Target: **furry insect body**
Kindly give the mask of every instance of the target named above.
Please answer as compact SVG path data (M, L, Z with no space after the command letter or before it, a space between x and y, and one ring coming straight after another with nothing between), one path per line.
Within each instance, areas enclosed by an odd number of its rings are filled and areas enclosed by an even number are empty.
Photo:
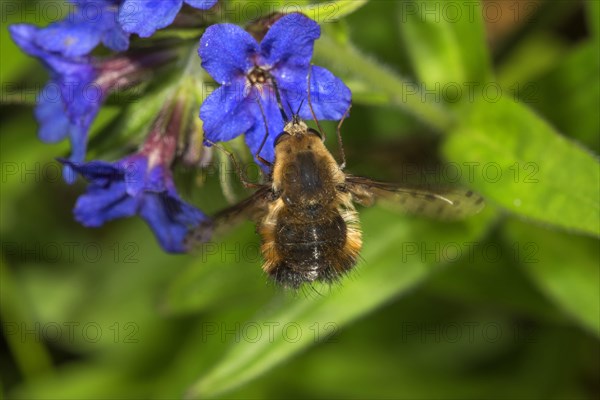
M317 281L334 282L346 273L355 265L362 243L357 214L350 194L342 190L345 183L345 175L324 145L319 135L297 119L293 119L286 127L276 143L272 188L278 199L269 204L268 212L258 228L262 241L261 249L265 262L262 269L278 283L286 287L297 288L303 284Z

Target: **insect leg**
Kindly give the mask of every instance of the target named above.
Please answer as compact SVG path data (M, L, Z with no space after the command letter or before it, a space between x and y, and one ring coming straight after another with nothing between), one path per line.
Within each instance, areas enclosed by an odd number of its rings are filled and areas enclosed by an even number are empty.
M247 178L237 162L237 161L232 153L220 145L207 139L204 139L207 143L215 147L226 154L231 160L233 164L234 168L240 179L240 180L245 188L255 188L263 185L258 184L250 182Z
M263 121L265 128L265 134L258 150L255 155L255 159L256 158L261 162L266 165L272 168L273 166L274 165L262 157L260 155L260 151L261 152L265 144L269 134L268 126L266 118L262 104L261 104L259 99L257 99L257 103L260 109L263 120Z
M351 108L352 104L350 104L338 124L336 131L338 140L338 144L341 158L342 159L342 163L340 165L340 169L344 169L346 165L345 153L344 151L341 134L341 127Z

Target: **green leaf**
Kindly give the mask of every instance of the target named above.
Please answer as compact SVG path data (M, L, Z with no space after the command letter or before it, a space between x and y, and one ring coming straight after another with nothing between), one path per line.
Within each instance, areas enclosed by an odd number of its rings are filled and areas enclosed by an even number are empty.
M592 238L582 237L547 230L529 225L514 220L505 225L505 233L521 244L518 254L519 264L544 293L577 321L586 329L596 335L600 337L600 266L598 262L600 251L598 240Z
M558 129L583 142L595 151L600 151L600 115L598 111L600 107L600 50L596 41L588 41L563 56L562 60L556 63L554 68L534 81L531 105L548 118Z
M569 51L569 43L562 38L545 31L541 31L526 36L520 41L515 43L514 47L500 62L496 69L497 82L505 89L511 91L525 102L530 103L538 101L539 97L535 90L539 87L537 80L539 76L556 67Z
M400 27L406 49L410 55L417 78L426 86L427 90L442 90L447 84L458 85L463 89L461 85L470 82L479 82L488 81L491 77L490 61L485 40L485 33L482 18L482 8L480 4L475 2L454 2L446 3L432 0L424 1L414 1L400 2L399 11Z
M142 391L130 380L124 379L126 372L118 365L105 363L95 364L77 361L65 364L60 374L41 376L27 385L18 386L11 391L10 398L24 398L32 399L36 398L85 399L110 398L141 398L148 395Z
M447 158L454 161L459 174L488 199L515 214L541 222L594 235L600 235L600 170L597 158L574 143L561 136L548 124L521 104L502 98L495 103L478 100L464 113L464 118L445 143L445 153Z
M354 275L344 280L342 287L333 287L323 295L315 298L293 298L270 309L251 322L260 326L272 326L272 334L263 335L256 340L234 343L225 357L195 383L187 394L191 397L210 397L223 393L252 380L302 350L327 337L347 324L411 289L428 275L431 265L446 261L442 255L425 255L426 249L435 248L436 244L460 240L471 240L479 237L489 222L492 212L483 213L463 223L447 224L429 221L404 219L379 209L372 209L364 213L365 246L361 256L365 261Z

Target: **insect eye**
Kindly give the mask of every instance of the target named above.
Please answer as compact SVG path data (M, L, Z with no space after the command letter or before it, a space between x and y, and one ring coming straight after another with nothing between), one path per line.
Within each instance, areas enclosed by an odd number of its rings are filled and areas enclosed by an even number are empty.
M275 142L275 146L276 146L281 142L285 140L285 139L290 137L290 136L286 131L283 131L276 137Z
M318 137L322 140L323 138L321 134L317 131L311 128L308 128L308 133L314 135Z

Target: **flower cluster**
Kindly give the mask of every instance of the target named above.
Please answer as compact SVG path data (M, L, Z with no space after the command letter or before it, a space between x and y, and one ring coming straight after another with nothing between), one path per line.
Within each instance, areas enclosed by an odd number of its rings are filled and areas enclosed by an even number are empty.
M319 119L340 119L350 105L351 91L336 77L324 68L311 65L314 41L320 36L320 26L300 13L270 16L270 28L265 28L260 42L239 26L225 23L206 26L208 19L196 18L199 41L175 35L168 40L153 37L157 30L173 26L188 13L194 16L214 6L217 0L72 0L74 7L66 18L42 28L27 24L12 25L9 29L14 42L28 55L38 58L49 71L50 79L39 95L34 113L39 125L38 135L43 142L56 142L68 138L71 144L71 156L63 160L65 181L72 183L79 174L89 182L87 192L78 199L74 210L75 218L85 226L96 227L114 219L138 215L147 222L165 251L186 252L184 241L189 231L198 226L210 226L208 217L198 209L182 200L176 190L172 172L173 165L182 157L182 143L191 143L190 137L204 137L207 145L245 135L246 144L257 157L272 162L274 158L274 140L283 129L285 119L297 114L306 119L312 118L312 112ZM199 79L173 79L169 96L154 120L149 122L146 137L133 154L126 154L117 162L86 161L88 137L93 122L107 98L121 88L161 81L161 70L166 69L165 75L179 73L182 78L204 75L199 71L200 65L220 86L203 101L202 88ZM188 56L197 48L201 61ZM185 112L192 107L201 108L199 112ZM101 43L106 50L95 51ZM197 68L188 68L196 62Z
M139 215L150 225L164 249L171 252L182 252L186 250L184 243L187 232L207 219L201 211L182 201L176 191L169 167L175 157L179 126L183 105L175 103L175 108L168 117L161 113L155 122L145 143L139 151L115 163L96 161L80 164L66 160L62 161L87 179L90 183L87 193L79 198L74 210L76 219L85 226L92 227L100 226L105 222L113 219Z

